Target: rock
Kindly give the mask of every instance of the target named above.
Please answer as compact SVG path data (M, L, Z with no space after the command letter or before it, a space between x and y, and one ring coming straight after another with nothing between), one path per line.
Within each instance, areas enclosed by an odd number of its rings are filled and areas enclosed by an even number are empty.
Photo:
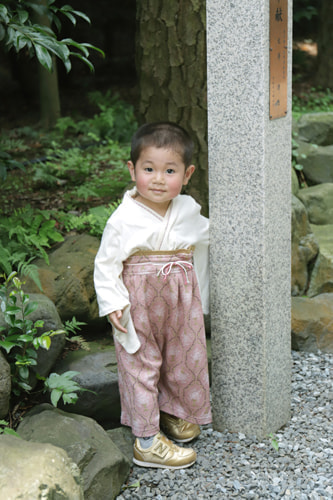
M311 224L310 227L313 232L316 239L319 243L321 253L328 258L332 258L333 254L333 223L326 225L320 225Z
M298 132L300 139L307 142L324 146L333 144L333 112L326 112L324 113L316 113L306 114L302 115L297 124Z
M333 293L333 224L320 226L311 224L311 228L319 244L320 251L317 257L312 271L307 295L311 297L324 293Z
M314 235L311 230L307 215L306 209L299 199L294 196L292 196L292 255L291 292L293 296L300 295L304 293L308 287L310 263L314 260L318 253L319 247Z
M71 412L91 417L104 425L113 426L115 422L118 424L120 420L120 400L118 384L117 365L115 350L110 339L103 342L87 342L90 347L90 351L79 350L67 353L66 357L58 362L53 370L60 374L66 371L71 370L81 372L73 378L78 382L80 386L93 392L80 391L78 401L74 404L67 405L64 408L60 403L60 406Z
M298 152L300 157L303 157L300 161L303 167L303 172L308 184L309 185L313 185L325 183L333 183L333 145L327 146L319 146L302 142L299 142Z
M9 406L11 390L11 379L10 366L0 350L0 419L4 418L7 414L9 410Z
M329 353L333 353L333 293L329 293L319 295L313 298L303 297L292 297L292 349L310 352L316 352L319 350Z
M320 251L314 265L311 275L309 286L307 293L308 296L311 297L325 293L333 293L333 258L328 259Z
M62 449L53 445L30 442L8 435L0 435L0 486L1 498L5 500L39 499L52 500L56 499L69 500L84 500L83 491L78 467L70 460L66 452Z
M99 318L97 302L94 289L93 276L94 260L100 243L99 239L86 234L80 234L66 237L64 242L49 254L49 265L42 259L37 259L34 263L38 269L38 273L43 289L43 293L53 301L63 321L70 320L74 315L77 320L85 322L92 326L105 325L105 320ZM36 284L29 277L25 277L26 282L25 289L31 292L38 292Z
M132 463L133 457L133 447L135 439L130 428L126 427L118 427L113 429L107 430L109 436L113 442L122 452L126 456L130 463Z
M298 196L297 195L299 191L299 183L297 175L294 169L292 167L292 194L296 196Z
M302 189L298 192L297 196L305 206L308 214L309 222L313 224L320 225L333 224L333 183L326 183Z
M129 461L112 441L106 431L92 419L84 416L64 412L49 405L45 404L36 407L28 414L24 418L18 427L17 431L24 439L41 443L50 443L65 450L68 455L79 468L83 479L84 500L113 500L118 494L129 473L131 465Z

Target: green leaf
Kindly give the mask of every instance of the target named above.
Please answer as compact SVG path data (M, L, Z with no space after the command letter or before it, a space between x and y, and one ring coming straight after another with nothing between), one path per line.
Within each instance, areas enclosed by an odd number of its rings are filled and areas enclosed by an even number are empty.
M271 444L273 448L277 451L279 450L279 445L277 437L272 434L274 433L271 433L270 432L269 437L271 440Z
M38 306L38 303L36 302L29 302L27 306L24 309L24 315L27 316L37 310ZM36 327L36 324L35 325Z
M14 344L5 340L6 341L0 341L0 347L1 347L9 354L12 348L15 347L16 344Z
M56 27L58 32L62 31L61 30L62 25L60 20L59 19L55 14L52 19Z
M8 11L4 4L0 4L0 16L5 23L7 24L9 21Z
M15 315L20 312L20 308L16 306L11 306L7 305L6 309L6 313L9 315Z
M3 434L7 435L11 435L17 437L21 439L21 436L14 430L9 428L5 428Z
M29 376L29 369L25 366L20 366L18 372L19 370L19 374L22 380L28 380Z
M0 25L0 41L4 40L6 33L5 29L1 23Z
M76 23L76 19L74 15L72 15L72 13L67 11L63 8L62 8L58 10L63 13L62 14L66 16L72 23L75 27Z
M40 346L47 350L50 348L51 344L51 340L49 336L45 336L40 338Z
M50 54L46 48L40 45L36 44L34 46L36 54L37 57L41 65L50 72L51 72L53 67L52 64L52 58Z
M98 52L104 57L105 57L105 54L103 50L89 43L84 42L82 43L81 44L81 45L87 48Z
M140 485L140 480L137 480L137 481L128 485L123 487L123 490L131 488L140 488L141 484Z
M78 400L78 396L77 393L64 393L62 397L65 404L69 404L74 403Z
M89 17L84 13L80 11L74 10L71 5L66 5L57 10L59 10L62 14L64 14L69 12L74 16L80 17L90 24L91 22Z
M91 72L94 72L94 67L90 61L85 57L78 53L71 52L71 55L76 57L86 64L89 68Z
M57 405L62 394L62 391L58 389L53 389L50 396L53 406L57 407Z
M32 342L33 338L33 336L28 334L22 334L19 336L19 340L26 343L31 342Z
M24 24L27 20L29 17L29 13L25 10L17 10L18 17L21 24Z
M28 392L33 388L28 384L24 382L18 381L17 384L18 386Z

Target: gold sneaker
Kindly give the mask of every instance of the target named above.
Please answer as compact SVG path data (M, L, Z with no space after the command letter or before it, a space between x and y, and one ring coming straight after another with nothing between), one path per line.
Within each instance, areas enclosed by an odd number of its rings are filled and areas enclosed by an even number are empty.
M140 446L139 438L135 440L133 454L133 462L137 465L145 467L176 469L180 469L189 467L195 463L197 455L193 449L179 447L170 441L170 440L160 433L158 433L154 438L153 443L150 448L144 449Z
M199 425L188 422L180 418L161 412L160 415L160 424L163 431L171 438L176 442L185 443L190 441L198 437L200 433L200 429Z

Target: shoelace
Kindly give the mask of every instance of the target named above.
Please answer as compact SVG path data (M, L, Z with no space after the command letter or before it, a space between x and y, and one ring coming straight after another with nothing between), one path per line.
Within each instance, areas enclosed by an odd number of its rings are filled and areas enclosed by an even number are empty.
M190 270L193 268L193 264L189 262L185 261L176 261L174 262L170 262L163 265L159 271L158 270L157 276L162 275L164 280L166 280L168 275L171 273L173 266L177 266L181 268L184 273L185 278L187 283L190 283L188 276L188 270Z

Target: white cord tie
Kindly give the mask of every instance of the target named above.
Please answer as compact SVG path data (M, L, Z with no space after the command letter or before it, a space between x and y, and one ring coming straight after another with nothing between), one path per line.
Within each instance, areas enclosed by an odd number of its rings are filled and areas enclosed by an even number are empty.
M160 270L158 271L157 276L162 275L164 280L166 280L168 275L171 273L173 266L177 266L181 268L181 269L184 273L186 280L187 283L190 283L188 276L188 270L190 270L193 268L193 264L187 261L174 261L176 262L171 262L164 264Z

